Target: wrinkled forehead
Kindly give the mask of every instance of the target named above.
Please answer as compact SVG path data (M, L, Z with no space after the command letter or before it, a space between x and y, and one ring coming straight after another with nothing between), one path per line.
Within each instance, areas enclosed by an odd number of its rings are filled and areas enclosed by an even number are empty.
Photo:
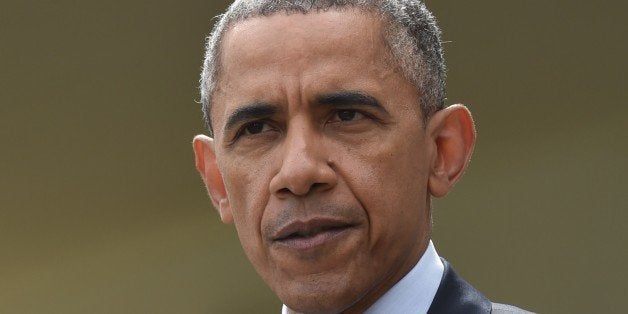
M388 61L390 57L382 32L382 22L373 14L357 9L349 10L329 10L304 14L279 12L269 16L254 17L238 22L229 28L222 40L220 59L220 72L212 110L212 118L220 114L221 108L224 104L225 96L232 99L233 95L242 91L242 86L256 85L269 82L258 82L263 77L268 78L268 72L276 73L273 77L282 76L302 76L306 74L322 77L339 76L346 80L348 76L358 76L361 67L369 67L376 63L384 68L391 68ZM337 69L352 69L348 74ZM234 88L234 82L238 83L238 88Z
M225 34L221 47L220 67L222 74L229 73L233 70L233 66L246 67L242 62L251 61L258 63L288 62L308 59L314 56L325 57L331 55L343 54L348 57L372 57L376 54L381 54L381 49L384 39L381 29L381 23L373 14L356 9L344 9L305 13L307 14L279 12L269 16L262 16L254 17L238 22L231 26Z

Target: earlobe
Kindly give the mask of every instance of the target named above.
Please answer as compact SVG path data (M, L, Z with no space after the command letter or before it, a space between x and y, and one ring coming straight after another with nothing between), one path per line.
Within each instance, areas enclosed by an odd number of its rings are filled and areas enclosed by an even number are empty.
M193 140L193 148L195 155L195 161L196 167L203 180L213 205L218 211L224 223L233 223L233 218L223 179L217 164L214 143L213 139L204 135L196 135Z
M431 195L438 197L446 195L460 178L466 169L472 153L476 137L475 126L469 111L464 105L453 105L435 113L429 120L428 129L435 150L434 151L428 185Z

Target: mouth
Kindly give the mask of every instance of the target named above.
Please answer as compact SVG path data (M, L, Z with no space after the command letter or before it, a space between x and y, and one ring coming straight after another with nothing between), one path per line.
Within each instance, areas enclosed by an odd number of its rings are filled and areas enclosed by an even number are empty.
M297 250L305 250L314 248L325 244L343 235L355 227L355 225L345 222L332 219L314 219L303 222L299 221L291 223L280 229L276 236L273 238L273 242Z

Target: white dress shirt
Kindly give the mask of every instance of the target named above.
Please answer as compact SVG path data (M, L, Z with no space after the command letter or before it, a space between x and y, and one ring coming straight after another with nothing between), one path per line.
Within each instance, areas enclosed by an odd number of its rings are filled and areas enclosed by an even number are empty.
M444 266L437 253L431 240L426 250L421 258L415 266L398 282L370 307L365 313L368 314L376 314L415 313L427 313L439 286L444 270ZM290 314L289 310L284 304L282 310L282 314Z

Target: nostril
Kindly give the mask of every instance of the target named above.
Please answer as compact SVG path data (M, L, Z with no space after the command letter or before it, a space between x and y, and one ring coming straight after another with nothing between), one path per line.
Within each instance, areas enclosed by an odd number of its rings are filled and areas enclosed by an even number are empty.
M285 187L278 190L275 192L279 195L291 195L289 194L303 196L314 191L322 191L326 190L329 185L330 184L322 183L314 183L306 187L305 186Z

